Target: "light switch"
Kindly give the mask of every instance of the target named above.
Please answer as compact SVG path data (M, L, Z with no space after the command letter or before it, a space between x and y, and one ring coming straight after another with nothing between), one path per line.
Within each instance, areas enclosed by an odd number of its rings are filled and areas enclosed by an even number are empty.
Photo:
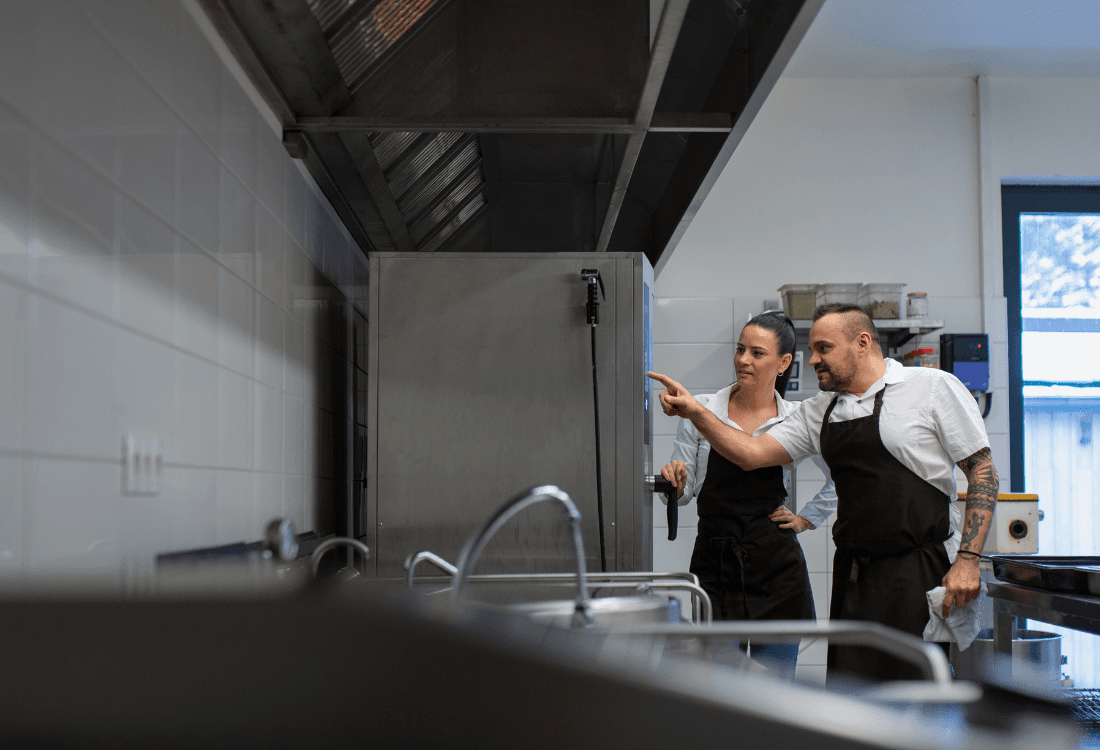
M123 436L123 466L122 491L125 496L153 496L159 494L160 480L163 469L163 457L159 440L128 434Z

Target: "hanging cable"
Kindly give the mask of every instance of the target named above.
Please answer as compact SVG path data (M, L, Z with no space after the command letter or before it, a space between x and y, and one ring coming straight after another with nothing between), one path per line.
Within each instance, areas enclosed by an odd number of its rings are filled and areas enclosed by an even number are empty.
M587 302L586 306L587 322L590 327L591 337L592 372L595 422L595 440L597 499L601 568L603 572L607 571L603 501L602 494L602 469L600 435L596 333L598 321L599 295L606 301L606 295L601 275L598 269L583 269L581 275L587 284Z

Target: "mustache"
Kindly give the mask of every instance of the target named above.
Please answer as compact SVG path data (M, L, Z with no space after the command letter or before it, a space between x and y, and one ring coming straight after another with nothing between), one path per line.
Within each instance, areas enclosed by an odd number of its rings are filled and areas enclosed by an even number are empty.
M816 373L828 372L830 371L828 367L822 364L820 364L814 367Z

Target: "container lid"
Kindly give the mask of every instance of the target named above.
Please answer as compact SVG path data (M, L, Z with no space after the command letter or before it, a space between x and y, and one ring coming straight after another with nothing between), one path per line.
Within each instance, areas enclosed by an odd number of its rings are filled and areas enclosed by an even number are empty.
M907 297L914 298L921 298L927 296L927 292L912 292L907 294Z
M820 285L821 290L828 292L851 292L858 291L863 284L858 282L856 283L828 283Z
M779 287L777 291L784 292L799 292L816 291L820 285L817 284L786 284L780 287Z
M889 292L900 293L906 284L882 283L868 283L861 286L861 291L874 292Z

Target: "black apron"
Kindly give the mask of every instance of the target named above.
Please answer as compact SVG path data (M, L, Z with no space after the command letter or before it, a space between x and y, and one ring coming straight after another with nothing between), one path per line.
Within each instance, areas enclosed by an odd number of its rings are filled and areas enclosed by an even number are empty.
M771 619L815 619L814 605L804 555L792 529L782 529L767 517L786 499L782 466L745 471L726 459L712 448L709 454L705 479L698 496L699 526L689 569L712 600L714 618L720 620Z
M940 585L950 566L943 542L949 538L949 497L903 465L882 444L879 425L885 387L875 395L873 415L832 424L828 420L837 402L835 397L824 415L821 431L821 454L829 468L837 490L838 506L832 534L836 545L830 618L836 620L860 620L880 623L921 637L930 617L925 592ZM857 646L828 646L828 673L830 678L845 675L874 680L921 679L919 668L874 649Z

